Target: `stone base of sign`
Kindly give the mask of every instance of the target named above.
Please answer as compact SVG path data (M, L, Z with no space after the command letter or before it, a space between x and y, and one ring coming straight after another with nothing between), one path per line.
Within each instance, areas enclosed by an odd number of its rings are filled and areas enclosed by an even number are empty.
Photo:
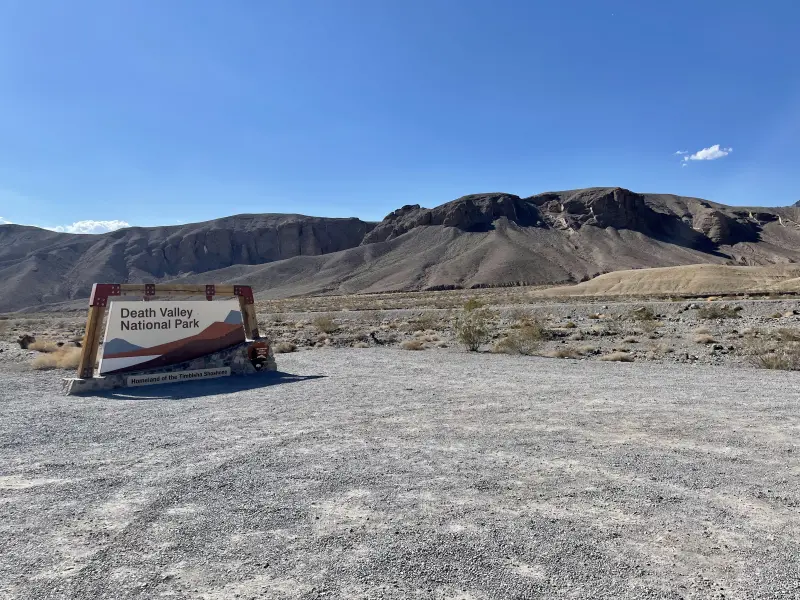
M255 375L266 372L278 370L273 353L270 347L267 363L260 369L256 369L249 357L248 350L254 341L247 341L230 348L189 361L162 368L139 372L135 374L153 374L216 368L230 367L232 376L237 375ZM91 393L127 387L127 379L134 373L124 373L97 377L89 379L65 378L63 386L65 394L70 395Z

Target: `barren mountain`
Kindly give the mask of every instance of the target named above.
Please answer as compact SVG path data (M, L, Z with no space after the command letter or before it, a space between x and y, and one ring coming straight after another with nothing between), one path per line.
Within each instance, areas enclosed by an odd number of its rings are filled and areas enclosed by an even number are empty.
M800 207L733 207L693 198L662 194L638 194L622 188L591 188L540 194L526 198L502 193L469 195L431 209L409 204L391 213L378 225L353 219L327 219L286 215L244 215L180 227L132 228L98 236L59 234L28 227L0 225L0 274L5 284L0 295L0 310L10 310L87 296L91 282L160 281L174 279L201 282L248 282L264 297L317 293L345 293L503 285L571 283L616 270L695 264L776 265L800 262Z
M340 219L309 217L298 215L258 215L239 215L206 222L166 227L135 227L98 235L79 235L53 232L37 228L17 225L0 225L0 280L3 284L0 294L0 310L12 310L88 296L94 282L140 282L161 281L192 273L204 273L232 265L256 265L300 255L319 255L357 246L374 225L355 219Z
M237 265L214 273L223 282L247 280L266 297L319 293L346 293L526 284L573 283L616 270L695 264L767 265L800 262L800 209L792 207L776 208L731 207L699 199L659 194L639 194L620 188L595 188L542 194L526 198L501 193L470 195L432 209L409 204L393 212L366 235L361 247L323 256L294 258L257 267Z

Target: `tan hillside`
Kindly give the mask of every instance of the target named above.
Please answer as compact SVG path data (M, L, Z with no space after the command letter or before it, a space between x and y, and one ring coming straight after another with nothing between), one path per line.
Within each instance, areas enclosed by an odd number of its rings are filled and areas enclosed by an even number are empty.
M748 293L759 293L773 291L800 291L800 265L781 265L754 267L701 264L680 266L619 271L601 275L591 280L571 286L561 286L535 292L535 296L550 297L587 296L627 296L698 295Z

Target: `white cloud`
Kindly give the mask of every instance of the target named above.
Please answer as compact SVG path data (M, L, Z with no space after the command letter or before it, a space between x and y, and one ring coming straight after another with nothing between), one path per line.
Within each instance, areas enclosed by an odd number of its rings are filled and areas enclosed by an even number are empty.
M128 223L120 220L84 220L68 225L44 228L52 231L61 232L83 234L97 234L112 231L132 226Z
M13 224L12 221L10 221L2 217L0 217L0 225L9 224Z
M679 150L674 153L674 155L679 155L677 156L688 154L688 151L683 151Z
M732 152L732 148L721 148L719 144L716 144L710 147L702 149L691 155L683 157L683 161L687 161L692 160L692 161L713 160L721 158L726 156Z

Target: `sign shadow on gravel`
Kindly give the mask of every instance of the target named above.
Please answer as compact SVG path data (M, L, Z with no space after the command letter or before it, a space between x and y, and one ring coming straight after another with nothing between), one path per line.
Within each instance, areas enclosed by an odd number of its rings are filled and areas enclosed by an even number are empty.
M166 383L147 386L122 388L98 394L95 396L118 400L147 400L152 399L181 400L208 396L234 393L259 389L276 385L293 383L322 378L326 375L297 375L278 371L274 371L253 376L237 376L186 382Z

